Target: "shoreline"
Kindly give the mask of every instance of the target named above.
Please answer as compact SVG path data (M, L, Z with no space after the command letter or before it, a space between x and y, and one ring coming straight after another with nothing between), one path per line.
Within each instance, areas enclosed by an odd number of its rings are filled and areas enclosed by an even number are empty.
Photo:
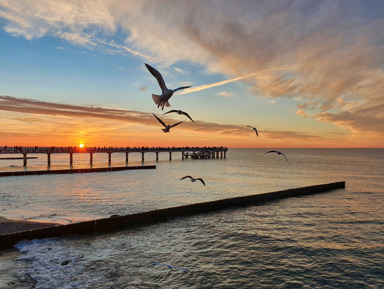
M31 221L10 219L0 216L0 235L10 234L15 233L32 230L41 229L49 227L61 225L57 223L42 222L36 221Z

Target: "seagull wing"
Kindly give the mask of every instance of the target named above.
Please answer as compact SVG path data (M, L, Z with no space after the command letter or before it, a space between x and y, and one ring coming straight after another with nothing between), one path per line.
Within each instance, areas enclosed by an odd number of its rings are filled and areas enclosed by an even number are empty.
M289 161L285 155L286 154L281 153L281 155L283 155L289 164Z
M155 262L154 261L153 265L157 265L169 267L167 268L171 269L173 268L173 266L166 264Z
M154 262L153 265L158 265L165 266L169 266L167 265L162 263Z
M159 71L158 71L154 68L151 66L147 64L145 64L145 65L150 72L157 80L161 89L162 89L162 92L166 91L167 89L163 78Z
M176 123L170 126L170 128L174 127L184 122L185 121L181 121L181 122Z
M252 128L254 128L252 126L248 125L246 126Z
M187 272L185 273L191 272L189 270L182 268L171 265L169 265L171 269L179 270L183 272Z
M172 269L179 270L185 272L190 272L189 270L182 268L167 264L159 263L158 262L154 262L153 265L156 265L165 266L169 268L171 271Z
M166 127L166 124L158 117L154 114L153 114L158 121L165 127Z
M195 180L199 180L203 183L204 187L206 185L203 179L202 178L198 178Z
M253 129L255 130L257 137L258 135L259 137L258 132L256 128Z
M170 113L176 112L176 113L179 111L175 110L171 110L163 114L164 115Z
M193 179L193 177L192 177L188 175L189 176L185 176L180 179L180 180L184 180L182 179L188 178Z
M279 152L275 150L271 150L269 151L264 153L264 154L271 153L279 153Z
M192 86L182 86L184 87L180 87L173 90L175 92L179 90L186 89L186 88L190 88Z
M189 118L192 122L194 122L192 118L190 117L188 113L184 112L181 113L183 114Z

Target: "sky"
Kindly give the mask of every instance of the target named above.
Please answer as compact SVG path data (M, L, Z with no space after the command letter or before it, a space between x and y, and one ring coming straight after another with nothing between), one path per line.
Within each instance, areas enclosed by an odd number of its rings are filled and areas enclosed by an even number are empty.
M87 146L227 146L233 148L296 148L384 147L384 1L378 0L259 0L255 1L205 0L131 0L0 0L0 146L77 146L81 143ZM169 101L172 106L162 110L152 101L152 94L160 94L161 90L156 80L145 67L145 62L155 67L163 76L169 89L187 85L192 87L176 92ZM161 124L151 114L155 114L168 124L185 121L164 134ZM175 113L162 114L172 109L187 111L195 122ZM259 138L249 126L257 127Z

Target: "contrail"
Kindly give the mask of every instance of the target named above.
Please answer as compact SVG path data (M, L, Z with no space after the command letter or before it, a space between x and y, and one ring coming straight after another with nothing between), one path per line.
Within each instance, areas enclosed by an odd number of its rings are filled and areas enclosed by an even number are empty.
M179 95L184 94L186 94L203 90L214 87L219 86L236 81L254 76L270 71L286 70L287 69L292 67L290 66L283 66L281 67L268 69L253 73L245 75L230 79L210 84L207 84L199 86L186 89L178 93Z

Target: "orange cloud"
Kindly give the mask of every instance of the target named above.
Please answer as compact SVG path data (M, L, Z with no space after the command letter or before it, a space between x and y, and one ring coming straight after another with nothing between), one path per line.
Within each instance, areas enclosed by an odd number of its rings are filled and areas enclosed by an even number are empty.
M0 96L0 110L4 116L0 118L0 133L6 138L2 139L2 145L12 145L7 142L12 140L13 144L46 145L60 145L77 144L80 139L86 139L85 143L97 145L128 145L163 145L225 145L235 147L241 146L245 147L283 145L287 146L289 140L293 145L315 140L319 137L304 132L260 130L262 136L256 144L253 131L244 125L221 124L197 120L193 123L189 121L185 121L165 137L158 122L150 113L130 110L63 104L5 96ZM174 122L174 119L160 116L166 122Z

